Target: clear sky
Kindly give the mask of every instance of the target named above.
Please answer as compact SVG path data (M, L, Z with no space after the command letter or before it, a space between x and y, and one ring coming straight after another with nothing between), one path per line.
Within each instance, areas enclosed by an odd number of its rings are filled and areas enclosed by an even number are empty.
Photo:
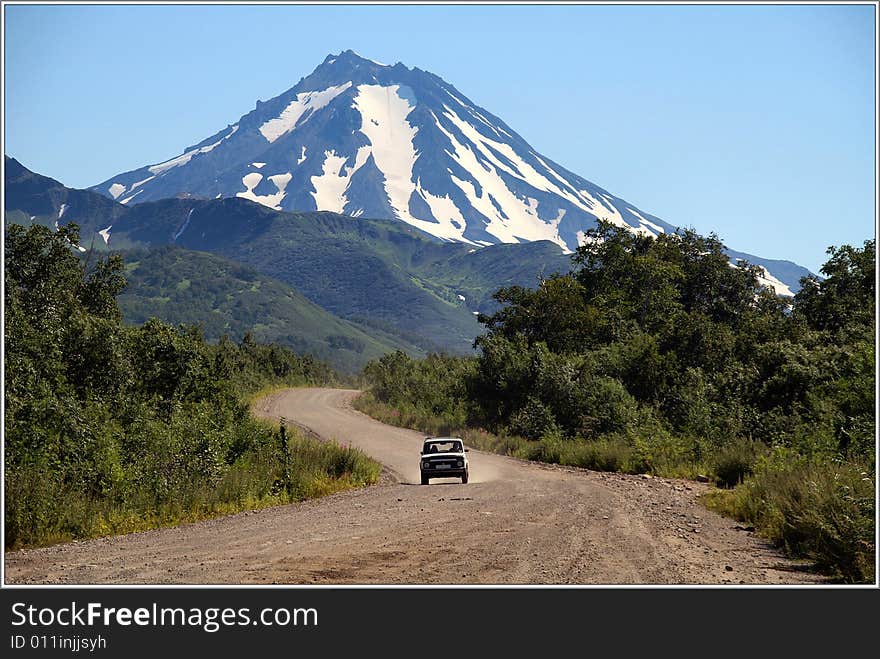
M4 150L27 167L74 187L88 187L120 172L166 160L236 120L252 108L297 84L330 54L349 48L388 65L399 61L435 73L508 124L542 154L642 209L676 225L716 232L729 247L767 257L792 260L818 272L828 245L860 244L875 231L875 7L871 5L614 5L556 5L260 6L200 5L36 6L5 5Z

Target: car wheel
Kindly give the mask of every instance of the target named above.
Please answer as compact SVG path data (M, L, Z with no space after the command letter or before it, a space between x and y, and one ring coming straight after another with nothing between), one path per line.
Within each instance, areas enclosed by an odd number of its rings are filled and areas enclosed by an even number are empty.
M421 475L421 485L428 485L429 483L429 477L423 475L422 477Z
M461 478L462 485L463 484L467 484L468 482L468 478L469 476L467 471L466 471Z

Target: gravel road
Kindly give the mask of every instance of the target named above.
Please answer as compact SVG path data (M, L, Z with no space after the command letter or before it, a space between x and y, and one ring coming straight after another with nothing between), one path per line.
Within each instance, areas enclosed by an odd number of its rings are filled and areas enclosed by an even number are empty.
M13 584L742 584L817 584L822 578L789 561L747 529L700 506L695 498L710 486L688 481L596 472L532 463L470 450L470 483L464 486L456 479L432 480L430 486L419 486L418 451L424 435L379 423L351 408L353 390L291 389L266 397L255 406L256 415L288 419L323 437L360 447L387 467L380 484L319 499L159 530L6 553L5 582Z

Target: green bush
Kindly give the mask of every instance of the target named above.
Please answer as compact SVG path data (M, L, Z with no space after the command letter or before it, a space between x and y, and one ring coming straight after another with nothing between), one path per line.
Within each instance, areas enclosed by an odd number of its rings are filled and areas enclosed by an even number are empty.
M782 546L792 555L808 557L816 562L817 566L850 583L865 583L874 581L875 549L874 536L875 502L874 474L855 464L826 461L807 461L783 452L759 463L753 475L734 491L732 500L726 503L727 511L757 527L763 535Z
M711 459L711 470L718 485L724 487L733 487L743 482L746 477L752 473L759 457L766 447L758 442L743 440L739 440L722 445L714 454Z
M636 450L620 437L597 440L570 442L560 464L599 471L626 472L633 472L638 470L636 463Z
M547 435L558 431L553 412L548 406L536 399L530 397L521 409L512 415L508 429L509 434L520 435L535 440Z

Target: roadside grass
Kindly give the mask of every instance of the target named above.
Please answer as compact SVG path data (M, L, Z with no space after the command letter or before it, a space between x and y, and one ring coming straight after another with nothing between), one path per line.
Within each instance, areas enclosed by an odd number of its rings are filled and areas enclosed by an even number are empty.
M157 488L149 465L142 465L133 478L123 480L106 492L89 496L77 485L54 481L46 470L26 469L16 474L7 474L7 524L15 527L7 530L8 550L49 545L63 542L143 531L189 523L245 511L302 501L376 483L382 467L357 449L302 436L295 428L287 428L287 454L282 450L278 423L249 419L247 430L249 445L230 462L201 477L194 474L165 474L165 488Z
M757 532L793 557L811 559L818 570L843 583L873 583L875 578L875 552L874 529L875 511L874 466L842 461L821 455L805 458L792 449L771 449L755 441L738 441L717 447L695 439L674 437L659 432L647 437L625 432L614 433L595 440L567 439L550 434L538 440L495 434L482 429L455 427L447 417L422 413L415 409L397 410L377 400L367 391L354 400L353 407L382 422L435 435L460 435L470 447L489 452L525 459L596 470L629 473L650 473L660 477L693 479L703 475L718 487L699 498L708 509L755 526Z
M713 491L703 496L703 503L710 509L753 525L759 534L783 548L789 555L811 558L819 569L846 583L872 583L875 578L875 543L874 539L875 491L873 475L857 464L822 460L805 460L780 451L757 464L754 474L735 489Z
M258 402L267 397L288 389L295 388L295 386L283 383L272 383L274 384L265 385L256 390L241 397L242 402L248 406L248 409L252 409Z

